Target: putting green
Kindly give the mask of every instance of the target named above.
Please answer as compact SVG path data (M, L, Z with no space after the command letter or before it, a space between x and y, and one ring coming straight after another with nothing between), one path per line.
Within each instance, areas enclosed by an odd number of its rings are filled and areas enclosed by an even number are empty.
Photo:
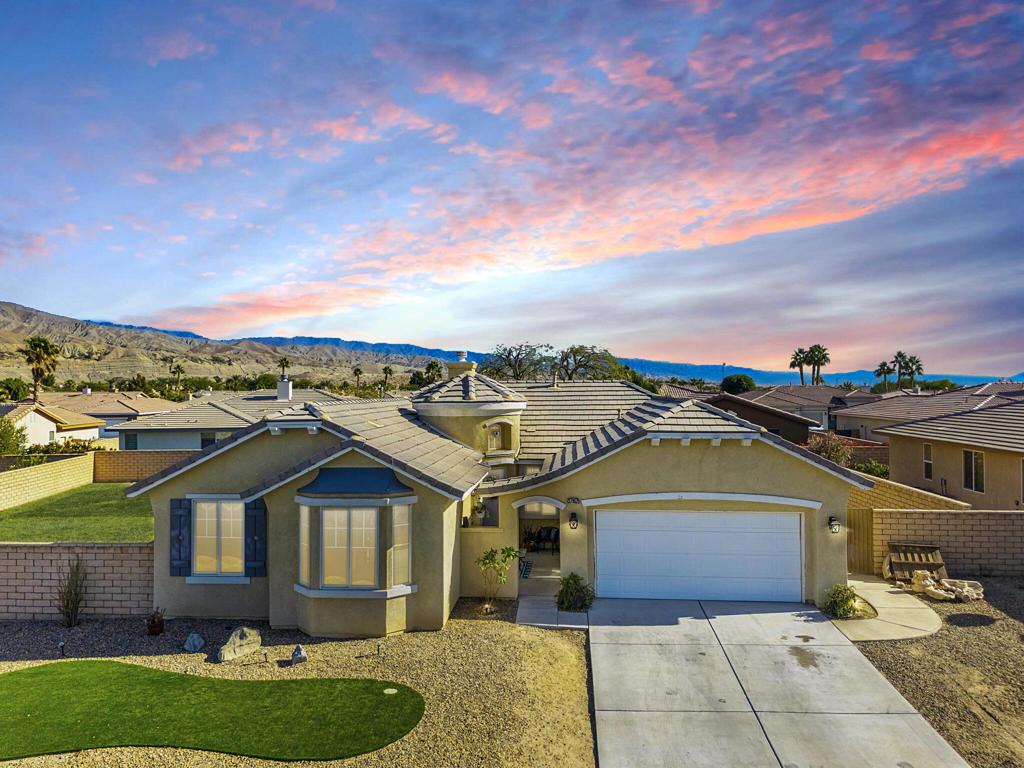
M0 675L0 759L118 746L179 747L282 760L324 760L344 758L376 750L406 735L420 721L425 707L422 697L413 689L391 682L360 679L304 679L263 681L231 680L174 673L113 661L90 660L48 663Z

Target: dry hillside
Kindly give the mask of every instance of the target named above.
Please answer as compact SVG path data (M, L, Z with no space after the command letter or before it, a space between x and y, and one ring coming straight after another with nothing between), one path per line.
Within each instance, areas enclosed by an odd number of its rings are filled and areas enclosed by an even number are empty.
M339 381L352 378L352 368L359 366L369 377L378 374L383 366L389 365L397 372L423 367L429 358L419 356L387 355L328 346L272 346L252 341L225 342L183 338L155 331L118 328L51 314L8 302L0 302L0 378L15 376L28 380L28 371L16 349L31 335L44 335L60 346L64 357L56 374L58 382L68 379L100 381L113 377L130 377L137 373L150 377L167 376L170 358L184 366L187 376L219 376L246 375L275 371L277 358L287 356L292 364L289 373L292 377L308 376Z

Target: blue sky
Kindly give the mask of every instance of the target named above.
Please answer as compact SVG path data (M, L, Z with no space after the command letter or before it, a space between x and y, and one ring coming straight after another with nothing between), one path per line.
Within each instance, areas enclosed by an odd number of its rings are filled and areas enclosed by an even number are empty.
M62 314L187 329L215 337L304 334L475 348L516 340L599 343L624 356L784 368L792 348L818 342L829 345L836 371L872 366L898 347L923 358L929 370L1008 375L1024 369L1024 58L1024 4L993 2L861 3L664 1L555 4L297 1L11 4L0 27L0 162L0 297Z

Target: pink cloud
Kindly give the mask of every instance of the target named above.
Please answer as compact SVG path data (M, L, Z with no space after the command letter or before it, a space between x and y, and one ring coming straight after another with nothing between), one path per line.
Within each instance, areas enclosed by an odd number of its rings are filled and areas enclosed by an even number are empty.
M500 115L515 103L512 95L504 92L496 83L479 73L467 71L458 71L449 69L429 76L420 86L418 90L423 93L442 93L458 103L469 104L479 106L491 114Z
M1000 15L1014 10L1013 6L1002 3L989 3L976 12L964 14L937 24L932 39L939 39L954 31L974 27Z
M193 170L203 165L211 157L255 152L262 147L261 140L265 133L264 129L254 122L238 121L210 127L192 136L183 137L178 150L169 163L170 168L177 171Z
M797 89L806 93L820 95L826 91L830 90L842 80L844 73L840 70L833 69L818 73L804 73L797 77L795 84Z
M812 50L832 45L832 36L828 28L806 12L797 12L782 18L767 18L757 24L765 44L764 59L770 61L798 52Z
M158 183L158 178L152 173L148 171L141 171L134 174L133 179L136 183L143 185L153 185Z
M410 131L423 131L431 129L434 125L431 120L406 108L389 101L384 103L377 107L372 118L373 124L377 127L385 129L398 127Z
M861 57L866 60L880 62L904 62L912 60L916 56L916 51L912 50L901 50L895 49L890 45L889 41L883 40L878 40L871 43L863 45L860 50Z
M199 56L213 55L217 50L216 46L200 39L188 31L181 30L167 33L161 36L149 39L146 43L146 60L152 67L163 61L184 60Z
M537 102L533 102L525 105L522 109L522 120L525 127L532 130L542 129L551 125L554 111L549 105Z
M643 106L652 101L658 101L670 103L680 108L691 108L692 104L669 77L651 72L657 62L649 56L642 53L635 53L623 60L613 63L603 56L595 57L594 65L603 71L613 85L636 88L643 98L636 106Z
M370 140L370 129L365 125L360 123L358 115L350 115L328 120L319 120L314 122L311 127L314 132L325 133L335 140L361 142Z

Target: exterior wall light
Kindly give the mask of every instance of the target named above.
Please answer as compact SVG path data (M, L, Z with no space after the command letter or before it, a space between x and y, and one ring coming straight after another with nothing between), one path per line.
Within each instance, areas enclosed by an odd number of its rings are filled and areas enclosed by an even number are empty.
M578 514L574 511L570 513L569 520L569 527L574 530L578 528L579 524Z
M841 528L840 523L835 516L830 516L828 519L828 527L831 533L835 534L839 533Z

